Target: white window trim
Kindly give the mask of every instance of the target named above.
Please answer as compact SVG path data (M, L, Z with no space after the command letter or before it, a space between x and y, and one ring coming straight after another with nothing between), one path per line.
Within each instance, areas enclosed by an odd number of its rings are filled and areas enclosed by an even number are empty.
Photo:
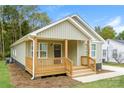
M96 55L97 51L97 44L95 43L91 43L91 49L90 47L91 53L90 52L91 55L90 56L94 58L96 58L97 53ZM96 48L95 50L92 50L92 45L95 44ZM92 56L92 51L96 52L95 53L95 56Z
M48 43L46 42L39 42L38 45L38 59L47 59L48 57ZM47 57L40 57L40 52L45 50L40 50L40 44L46 44L47 45L46 56Z
M112 52L112 57L113 59L115 54L114 51L116 50L116 55L119 53L117 51L119 50L115 49L113 49Z
M84 55L87 56L88 54L88 49L87 44L84 44Z
M33 42L30 42L29 45L29 49L30 47L29 52L28 56L33 57Z
M16 49L13 49L13 56L16 57Z
M106 57L107 51L106 49L103 49L102 53L103 57ZM104 54L105 52L105 56Z

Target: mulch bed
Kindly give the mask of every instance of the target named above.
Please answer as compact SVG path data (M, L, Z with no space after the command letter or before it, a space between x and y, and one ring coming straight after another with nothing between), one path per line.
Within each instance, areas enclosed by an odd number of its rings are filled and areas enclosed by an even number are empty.
M11 82L15 87L20 88L67 88L73 85L77 84L81 83L79 82L74 80L68 77L63 75L64 76L55 76L40 78L34 79L36 80L31 80L31 75L24 70L14 63L12 64L8 64L8 68L10 72L11 80Z

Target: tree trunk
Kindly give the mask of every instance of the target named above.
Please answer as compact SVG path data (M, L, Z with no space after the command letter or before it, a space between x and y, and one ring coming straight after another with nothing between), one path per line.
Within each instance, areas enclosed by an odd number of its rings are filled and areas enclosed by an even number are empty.
M2 35L1 33L2 45L2 54L3 60L5 57L5 48L4 44L5 46L4 37L4 32L3 28L4 30L3 25L3 14L1 17L2 20L1 25ZM2 15L3 13L3 5L2 7Z

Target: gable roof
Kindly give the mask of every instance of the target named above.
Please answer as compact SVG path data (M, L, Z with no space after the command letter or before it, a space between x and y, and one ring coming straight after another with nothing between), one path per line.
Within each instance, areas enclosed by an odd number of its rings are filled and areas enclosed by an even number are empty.
M115 41L120 43L123 44L124 44L124 40L115 40Z
M100 41L104 42L104 39L94 31L94 29L90 26L83 20L77 15L71 15L73 16L69 16L64 18L60 20L50 24L42 28L32 32L26 35L20 39L16 41L16 42L11 45L11 47L22 42L27 39L28 39L29 36L35 36L39 33L45 30L58 24L67 20L74 24L75 26L79 28L82 32L83 33L89 37L89 38L93 38L93 36L83 29L84 28L80 26L72 17L75 17L76 18L89 29L91 33L95 35Z
M93 34L99 39L104 42L106 41L98 34L96 32L89 24L78 15L73 15L70 17L75 17L78 21L86 27L87 27L88 31L89 29L92 34Z
M124 40L118 40L108 39L105 41L112 41L117 43L120 44L124 45Z

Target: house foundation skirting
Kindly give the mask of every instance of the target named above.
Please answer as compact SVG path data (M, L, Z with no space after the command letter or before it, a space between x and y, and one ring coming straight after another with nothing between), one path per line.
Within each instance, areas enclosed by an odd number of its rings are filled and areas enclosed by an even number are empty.
M102 69L102 63L96 63L96 71L101 71Z
M12 62L16 64L21 68L25 70L25 66L13 58L12 57Z

